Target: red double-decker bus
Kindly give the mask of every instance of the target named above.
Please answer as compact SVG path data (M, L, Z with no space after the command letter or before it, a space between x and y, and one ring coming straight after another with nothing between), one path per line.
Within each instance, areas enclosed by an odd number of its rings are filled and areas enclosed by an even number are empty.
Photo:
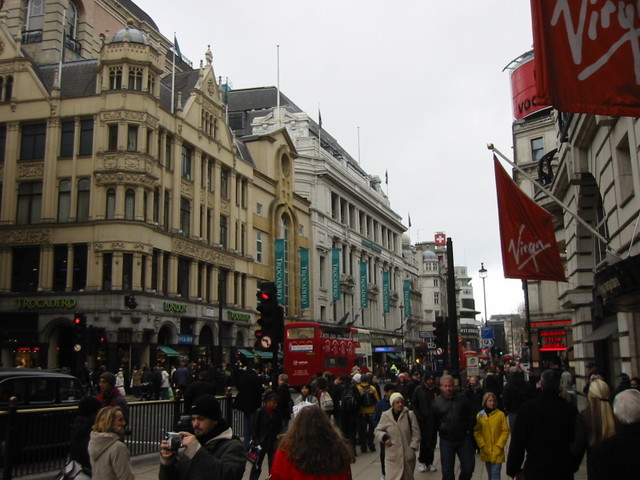
M362 339L357 336L364 337L362 330L346 326L322 326L315 322L294 322L285 325L285 331L283 348L284 360L284 372L288 375L290 385L297 386L310 382L316 377L317 372L329 371L336 376L343 374L350 374L354 366L362 363L360 350L366 347L362 345ZM361 371L368 371L368 369L361 369Z

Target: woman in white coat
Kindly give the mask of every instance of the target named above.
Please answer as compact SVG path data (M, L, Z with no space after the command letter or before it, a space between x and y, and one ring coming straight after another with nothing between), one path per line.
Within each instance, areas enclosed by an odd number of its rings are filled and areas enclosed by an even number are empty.
M416 452L419 448L420 436L420 430L414 413L406 408L403 396L399 393L393 393L390 397L391 408L383 413L375 430L376 439L385 444L385 480L413 480L416 463Z

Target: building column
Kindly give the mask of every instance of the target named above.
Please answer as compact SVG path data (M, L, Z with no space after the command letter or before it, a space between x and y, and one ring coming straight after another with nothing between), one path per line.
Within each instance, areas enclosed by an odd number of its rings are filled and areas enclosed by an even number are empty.
M112 290L122 290L123 263L123 253L118 251L113 252L112 276Z
M189 299L194 300L198 297L198 291L197 287L198 281L198 264L197 260L192 260L189 265Z
M9 292L11 289L12 255L12 251L10 247L5 247L0 249L0 292Z
M59 118L51 118L47 121L46 130L46 140L43 177L41 217L43 223L54 223L57 218L56 209L57 201L55 201L57 190L57 178L56 171L57 159L59 151L60 127L60 122ZM72 193L78 191L73 187L78 187L72 184Z
M5 187L2 191L1 203L3 207L0 211L3 215L0 218L0 224L13 224L15 220L17 196L12 188L7 187L16 185L17 160L20 150L20 126L19 122L7 122L6 136L5 159L2 171L3 171L2 183Z
M142 276L146 274L143 270L142 261L143 255L140 251L133 254L133 260L132 289L136 291L142 290Z
M145 291L149 291L152 289L153 279L152 274L153 276L153 270L152 266L153 262L153 252L149 255L143 255L146 260L144 263L144 268L141 274L144 275L145 281L144 280L145 287Z
M73 287L74 258L74 248L73 244L67 244L67 272L65 286L65 291L72 291Z
M38 289L41 290L51 291L53 280L53 264L54 250L53 245L40 245L40 253Z
M167 295L172 296L177 296L177 283L178 261L178 257L175 255L169 254L168 268L167 277L168 278Z

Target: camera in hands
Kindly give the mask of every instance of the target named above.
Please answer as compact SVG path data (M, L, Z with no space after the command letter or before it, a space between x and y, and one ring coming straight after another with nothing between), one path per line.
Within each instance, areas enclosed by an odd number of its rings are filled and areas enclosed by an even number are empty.
M169 450L176 451L182 446L182 437L180 433L176 432L165 432L165 440L167 440Z

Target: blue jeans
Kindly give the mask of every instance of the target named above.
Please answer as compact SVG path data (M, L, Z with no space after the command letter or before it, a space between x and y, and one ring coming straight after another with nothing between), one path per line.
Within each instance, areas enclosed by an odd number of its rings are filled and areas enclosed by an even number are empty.
M486 467L488 474L488 480L501 480L501 468L502 464L500 463L495 463L485 462Z
M249 450L250 446L252 425L256 415L256 412L254 412L249 414L244 412L243 429L243 442L245 451Z
M461 441L452 441L444 439L440 436L440 449L442 476L442 480L455 480L455 457L458 456L460 463L460 471L459 480L471 480L475 465L475 447L473 439L470 435L466 435Z

